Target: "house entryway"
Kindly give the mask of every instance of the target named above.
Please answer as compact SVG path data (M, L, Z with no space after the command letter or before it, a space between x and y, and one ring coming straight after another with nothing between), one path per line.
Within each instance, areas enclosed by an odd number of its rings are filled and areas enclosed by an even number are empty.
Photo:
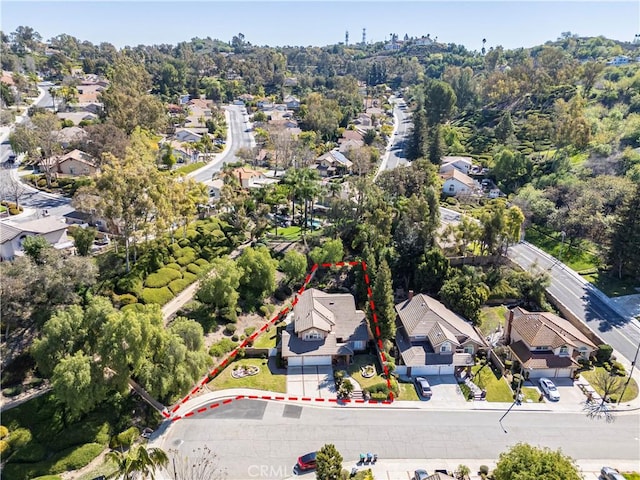
M289 366L287 369L287 395L302 398L336 398L336 391L333 376L333 370L331 366Z

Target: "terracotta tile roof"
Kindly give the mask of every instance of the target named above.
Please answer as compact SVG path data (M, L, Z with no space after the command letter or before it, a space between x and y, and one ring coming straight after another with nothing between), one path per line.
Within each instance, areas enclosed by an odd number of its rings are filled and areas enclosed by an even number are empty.
M510 345L509 347L525 369L569 368L578 365L570 356L560 356L556 355L551 352L543 352L539 353L530 351L526 344L521 340Z
M549 312L530 312L517 306L513 311L512 329L518 332L520 335L530 347L550 346L554 349L564 345L577 346L576 342L584 344L595 349L596 346L590 340L568 321Z

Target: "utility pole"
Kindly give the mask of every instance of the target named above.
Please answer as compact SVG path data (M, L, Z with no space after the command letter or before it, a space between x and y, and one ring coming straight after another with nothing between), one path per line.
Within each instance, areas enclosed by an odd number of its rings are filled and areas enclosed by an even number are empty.
M363 46L366 45L366 28L363 28L362 31L362 44Z
M345 45L348 46L349 44L349 31L347 30L345 34Z
M640 352L640 343L639 343L635 353L634 359L631 364L631 369L629 374L629 378L627 380L621 393L617 403L620 404L632 377L637 360L639 352Z

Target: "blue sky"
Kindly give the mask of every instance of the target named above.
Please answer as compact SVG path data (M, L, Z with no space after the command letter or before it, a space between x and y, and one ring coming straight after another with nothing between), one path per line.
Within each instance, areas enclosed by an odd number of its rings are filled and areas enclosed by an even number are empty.
M362 36L362 28L366 26L368 42L386 40L390 33L413 36L430 35L443 42L462 44L472 50L480 50L482 37L487 39L487 47L501 45L507 48L528 47L556 39L565 30L584 36L603 35L610 38L629 41L640 31L640 1L571 1L567 2L545 1L528 2L515 0L491 1L348 1L318 2L302 0L286 2L267 1L178 1L69 1L65 2L21 0L17 1L1 0L0 13L2 31L9 33L21 24L34 27L46 40L63 32L94 43L106 41L120 47L127 45L175 43L197 37L211 37L227 41L241 31L246 40L256 45L326 45L344 41L345 31L349 30L351 43L359 42Z

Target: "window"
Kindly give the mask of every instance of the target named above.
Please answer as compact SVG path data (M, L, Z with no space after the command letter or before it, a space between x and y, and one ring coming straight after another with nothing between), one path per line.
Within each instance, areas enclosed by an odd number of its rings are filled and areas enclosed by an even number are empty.
M473 354L474 352L474 347L472 345L468 345L464 347L464 353Z
M444 342L440 347L440 352L443 353L447 353L451 351L451 344L448 342Z
M569 350L567 346L561 346L559 352L559 356L568 356L569 354Z
M588 348L584 346L582 346L579 348L579 352L581 356L581 357L586 358L588 355Z
M537 346L533 349L536 351L546 351L551 350L551 347L549 346Z
M322 338L319 333L315 330L312 330L305 335L305 339L308 340L318 340Z

